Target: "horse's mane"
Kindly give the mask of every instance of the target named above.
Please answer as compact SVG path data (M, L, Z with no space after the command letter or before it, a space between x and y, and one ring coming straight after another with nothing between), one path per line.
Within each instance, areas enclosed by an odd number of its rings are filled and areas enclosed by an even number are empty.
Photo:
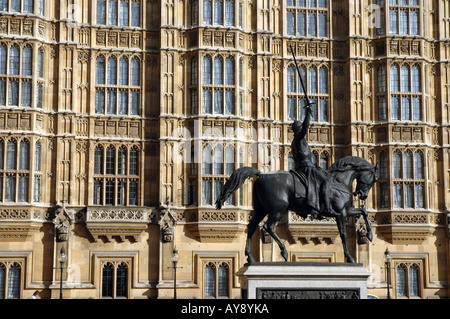
M373 169L373 167L371 163L364 159L360 157L354 156L347 156L335 162L327 171L331 173L336 172L342 172L346 171L350 169L363 170L369 170Z

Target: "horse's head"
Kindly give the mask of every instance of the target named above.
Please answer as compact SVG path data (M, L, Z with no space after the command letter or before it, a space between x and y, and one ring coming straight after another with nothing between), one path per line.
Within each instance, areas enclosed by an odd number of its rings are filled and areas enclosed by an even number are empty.
M362 170L360 175L358 176L357 181L356 189L354 193L353 192L354 197L359 195L361 200L366 200L369 192L372 187L377 180L378 178L378 162L376 165L371 167L370 169L366 169Z

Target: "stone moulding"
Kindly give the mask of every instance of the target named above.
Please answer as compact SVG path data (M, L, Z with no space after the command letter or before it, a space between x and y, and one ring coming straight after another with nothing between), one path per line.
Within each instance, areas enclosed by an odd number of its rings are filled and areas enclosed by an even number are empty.
M394 244L400 244L404 243L415 244L420 244L432 235L437 225L433 223L434 214L426 213L427 212L419 213L394 212L390 213L383 213L376 216L376 226L379 233L388 241Z
M28 207L23 207L19 208L15 207L5 208L0 210L0 240L11 238L20 239L24 240L31 236L35 232L39 231L42 226L42 221L38 220L34 218L35 212Z
M334 218L319 220L314 220L308 216L307 218L300 217L300 216L293 212L289 211L288 218L286 225L287 231L292 237L295 242L303 239L308 243L311 241L317 241L320 243L324 242L327 240L333 244L339 236L339 232L336 224Z
M186 212L189 216L185 225L187 230L200 242L231 242L246 230L248 221L248 214L244 211L232 209L227 209L225 208L219 211L214 209L207 209L199 208L198 210Z
M86 228L88 229L95 241L102 238L107 242L110 242L114 237L120 241L124 241L128 238L131 242L136 242L139 240L139 236L148 228L148 224L153 222L155 218L153 210L138 207L125 209L114 207L88 207L86 215Z

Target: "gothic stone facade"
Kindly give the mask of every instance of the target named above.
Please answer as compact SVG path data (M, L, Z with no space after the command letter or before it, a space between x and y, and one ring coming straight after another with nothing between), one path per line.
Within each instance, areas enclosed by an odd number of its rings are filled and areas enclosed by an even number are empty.
M63 292L65 298L170 298L173 294L172 254L175 244L179 253L177 280L179 297L217 297L240 298L240 286L234 274L244 263L245 227L252 213L251 180L218 211L212 206L221 186L233 170L243 165L256 167L263 172L290 169L291 120L302 118L304 98L289 47L295 52L311 98L316 101L314 119L307 137L320 165L325 167L347 155L357 155L380 165L380 180L365 203L374 229L374 242L367 242L360 220L351 220L347 224L351 253L373 273L369 280L369 292L385 298L388 275L394 298L448 298L449 263L450 147L450 0L360 0L348 1L314 0L83 0L73 1L1 0L0 12L0 298L27 298L38 289L44 298L58 297L61 247L65 249ZM289 214L276 229L287 245L291 261L344 262L341 245L334 220L313 221ZM261 229L251 249L259 261L280 261L278 246ZM386 247L393 255L389 274L383 260ZM365 204L355 200L355 207Z

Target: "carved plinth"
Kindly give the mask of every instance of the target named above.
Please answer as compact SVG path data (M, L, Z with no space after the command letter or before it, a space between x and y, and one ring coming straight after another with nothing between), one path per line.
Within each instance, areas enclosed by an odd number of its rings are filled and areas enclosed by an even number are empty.
M247 299L367 299L367 280L371 273L360 264L334 263L308 262L268 262L266 263L255 263L251 265L247 264L236 273L240 280L242 291L242 298Z

